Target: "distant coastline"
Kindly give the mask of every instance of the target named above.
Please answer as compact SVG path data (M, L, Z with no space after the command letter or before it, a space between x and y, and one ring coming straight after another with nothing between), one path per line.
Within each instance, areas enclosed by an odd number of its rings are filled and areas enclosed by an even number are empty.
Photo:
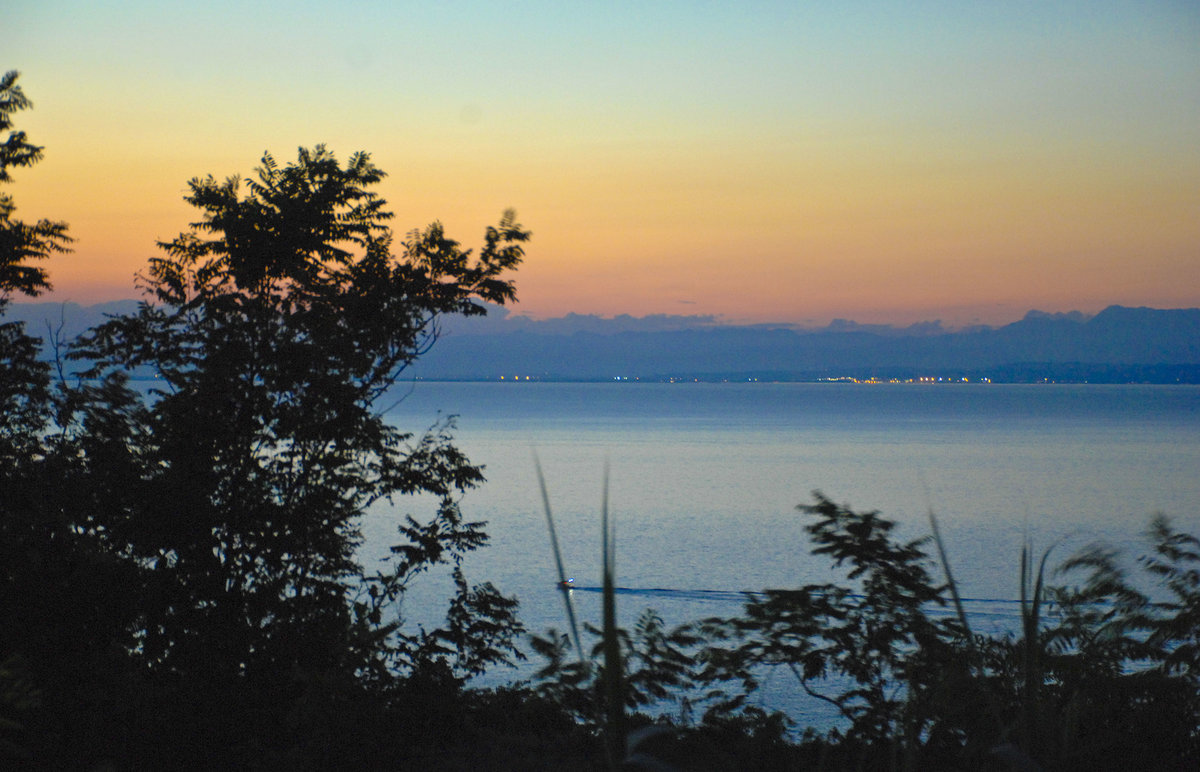
M1160 309L1111 306L1098 314L1030 312L1010 325L949 330L936 321L901 327L838 320L824 327L807 329L781 325L730 325L708 316L602 317L572 314L557 319L533 320L494 306L486 317L454 318L443 327L440 340L408 373L413 379L455 381L632 382L819 382L830 381L944 383L1200 384L1200 309ZM90 306L56 303L11 303L3 320L25 322L29 334L70 339L111 315L132 312L137 302L129 300Z
M994 375L950 375L828 376L800 373L778 374L720 374L662 375L609 377L578 377L525 375L517 377L509 375L483 376L413 376L412 380L421 382L474 383L492 382L509 384L530 383L660 384L717 383L740 384L767 383L809 383L848 384L864 386L883 385L910 385L938 387L1004 385L1200 385L1200 365L1172 365L1137 367L1117 367L1105 365L1047 366L1028 364L988 370Z

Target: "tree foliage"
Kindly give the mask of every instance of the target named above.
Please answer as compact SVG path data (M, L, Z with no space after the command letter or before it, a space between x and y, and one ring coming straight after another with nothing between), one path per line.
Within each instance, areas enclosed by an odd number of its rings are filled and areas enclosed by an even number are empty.
M0 322L0 467L11 472L15 460L29 453L31 439L45 425L48 400L48 368L37 358L41 340L27 334L22 323ZM56 252L66 252L71 241L64 223L41 220L31 225L15 218L16 203L7 192L0 191L0 320L12 294L35 296L50 287L45 268L33 263ZM0 144L0 185L12 182L11 169L31 166L41 160L43 148L30 143L25 132L14 129L14 114L31 107L32 103L17 84L19 73L9 70L0 79L0 135L6 134Z
M55 253L65 252L70 241L66 223L42 219L30 224L14 218L16 207L11 195L0 191L0 305L13 292L34 296L49 288L46 269L31 262L44 259ZM30 167L42 159L43 148L30 143L25 132L14 129L14 114L33 106L18 84L19 72L7 71L0 79L0 134L7 133L0 145L0 184L12 182L11 168Z
M135 315L113 319L84 336L72 355L95 362L88 376L110 378L136 367L152 371L157 384L140 432L145 438L135 474L146 492L118 525L120 549L152 569L156 602L147 608L139 654L154 669L221 672L227 677L414 666L416 657L450 657L464 675L506 658L517 623L494 587L458 585L455 625L463 614L482 614L497 624L487 635L464 636L447 629L413 641L388 614L410 577L432 563L459 563L463 554L485 543L483 524L463 521L456 500L482 480L482 473L453 446L447 421L416 437L388 425L376 403L436 337L439 316L484 313L482 302L505 303L515 295L507 273L520 262L528 235L508 212L497 227L489 228L478 257L445 236L440 224L410 235L396 258L383 200L372 189L384 176L362 152L342 164L321 145L282 167L268 153L254 179L193 179L187 199L202 215L189 231L166 243L140 280L148 298ZM374 502L406 494L427 494L441 501L429 523L408 518L389 573L367 573L357 559L362 514Z
M40 359L41 340L27 333L22 323L1 321L11 295L33 296L50 287L45 269L31 262L68 249L66 224L41 220L31 225L14 218L15 202L7 192L0 192L0 613L0 746L0 760L27 755L26 724L42 704L49 669L38 666L61 655L64 663L87 661L87 654L58 634L54 626L58 612L80 612L88 593L76 591L75 577L91 561L76 536L55 510L56 493L63 490L54 446L45 437L54 415L49 366ZM42 148L30 143L25 132L14 129L14 114L33 106L17 83L18 73L10 70L0 78L0 133L7 133L0 145L0 185L12 182L11 168L30 167L42 158ZM79 615L85 630L96 617L85 613Z
M510 273L521 262L528 235L510 212L486 232L477 255L448 237L439 223L396 240L376 187L384 175L363 152L342 163L321 145L281 165L268 153L252 179L193 179L186 199L200 214L189 229L161 246L138 281L146 296L134 314L112 318L75 341L68 356L86 363L80 380L51 382L36 341L13 324L3 327L3 501L0 505L5 623L0 646L15 684L28 676L44 699L33 718L45 743L56 736L60 762L99 737L112 736L132 712L147 731L138 732L140 764L168 764L171 746L196 742L206 733L224 734L223 749L206 764L276 764L345 745L335 728L370 705L391 716L417 691L401 685L431 678L455 696L467 677L518 656L516 602L488 583L468 583L462 557L486 543L485 523L464 519L458 502L484 475L454 444L449 417L418 433L402 432L384 419L391 388L436 339L443 315L476 315L516 297ZM24 247L3 252L3 288L31 295L49 286L44 272L29 262L65 244L65 226L13 224L6 198L6 234L24 234ZM400 614L402 597L415 578L441 564L454 580L444 625L413 629ZM389 561L367 567L359 550L366 509L401 499L421 508L399 523ZM5 165L28 165L41 153L15 132L3 150ZM13 77L5 79L4 115L28 105ZM188 721L172 705L189 704Z

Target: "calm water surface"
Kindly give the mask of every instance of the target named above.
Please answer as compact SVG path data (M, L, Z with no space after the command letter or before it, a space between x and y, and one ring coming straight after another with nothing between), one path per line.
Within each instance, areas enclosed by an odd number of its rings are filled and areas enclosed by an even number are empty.
M417 382L388 413L401 429L420 430L441 414L458 414L458 442L474 461L485 465L488 482L461 502L467 518L488 521L492 543L465 564L470 580L487 580L522 599L522 618L534 632L565 625L533 462L535 451L543 465L568 570L583 589L573 592L583 619L599 620L599 559L599 513L605 464L610 465L610 509L617 521L617 583L626 589L618 608L626 624L644 607L654 607L671 623L739 610L736 592L830 580L827 563L810 555L796 504L809 503L813 489L857 509L876 509L901 523L903 537L926 536L930 509L936 512L948 544L953 569L981 622L1005 627L1010 608L998 602L1017 598L1018 552L1024 536L1062 556L1098 538L1135 548L1151 513L1163 510L1184 528L1200 533L1200 388L1182 386L743 384L593 384ZM403 512L423 513L428 502L403 501L375 510L365 528L368 550L383 550ZM406 617L424 621L447 584L435 577L407 599Z

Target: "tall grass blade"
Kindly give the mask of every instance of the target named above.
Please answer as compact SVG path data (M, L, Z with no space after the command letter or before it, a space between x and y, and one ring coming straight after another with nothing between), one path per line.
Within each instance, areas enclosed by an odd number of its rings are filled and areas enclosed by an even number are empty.
M1044 581L1046 564L1053 546L1044 552L1039 563L1035 581L1034 592L1032 616L1035 624L1035 630L1040 629L1041 606L1044 594Z
M573 642L580 662L584 668L588 668L588 661L583 653L579 628L568 585L560 548L553 519L547 488L539 458L534 452L534 461L548 527L552 549L556 564L559 580L559 587L563 597Z
M935 514L931 508L929 512L930 523L940 560L947 580L958 618L966 636L967 651L989 710L1003 741L1006 731L1002 712L996 696L988 687L986 681L986 667L984 658L977 645L969 623L957 584L953 576L944 542ZM1026 759L1019 750L1002 742L993 753L999 753L999 749L1007 749L1003 752L1015 758Z
M616 620L615 583L615 530L610 519L608 499L609 471L606 462L604 474L601 517L602 523L602 550L603 572L602 584L603 600L603 645L604 665L603 688L606 710L605 737L609 763L612 769L617 769L624 756L625 744L623 670Z
M1022 624L1024 637L1026 670L1027 678L1031 678L1035 675L1040 657L1040 626L1046 564L1053 547L1047 549L1042 555L1035 576L1031 558L1032 545L1027 539L1021 550L1021 572L1020 595Z
M957 585L952 573L945 546L935 514L931 508L928 513L932 531L939 556L947 581L958 619L967 636L967 640L973 644L973 637Z
M1024 750L1034 757L1038 756L1041 745L1043 707L1039 698L1043 683L1043 655L1040 629L1046 564L1054 545L1044 551L1038 564L1036 576L1033 571L1032 544L1027 536L1021 550L1021 570L1020 593L1023 636L1022 645L1022 658L1024 686L1021 703L1021 710Z

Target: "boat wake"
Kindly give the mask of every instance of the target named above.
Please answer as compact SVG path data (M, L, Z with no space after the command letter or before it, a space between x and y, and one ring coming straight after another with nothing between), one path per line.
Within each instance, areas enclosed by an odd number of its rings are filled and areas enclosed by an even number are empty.
M646 588L628 587L615 587L615 593L619 596L644 599L648 601L677 602L705 602L728 606L732 604L739 606L750 600L764 598L763 592L713 589ZM963 598L962 602L970 620L995 632L997 628L1002 630L1015 629L1014 623L1019 623L1021 601L1015 599L995 598ZM933 618L954 617L956 613L951 603L944 606L931 606L926 612ZM573 582L565 588L573 592L601 594L603 588L598 585L581 585ZM849 598L862 598L860 594L851 594Z

